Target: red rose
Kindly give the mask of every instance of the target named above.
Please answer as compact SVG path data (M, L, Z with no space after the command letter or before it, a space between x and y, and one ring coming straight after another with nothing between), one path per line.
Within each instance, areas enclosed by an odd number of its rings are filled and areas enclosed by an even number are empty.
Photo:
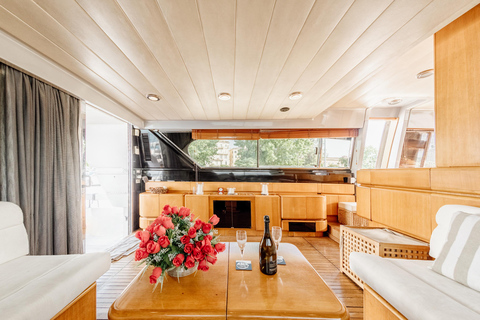
M185 207L181 207L178 214L183 217L188 217L190 214L190 209Z
M190 255L190 256L187 257L185 261L185 267L187 267L187 269L193 268L195 265L195 261L194 257Z
M205 241L201 240L203 241L199 241L195 243L195 247L199 249L200 249L205 245Z
M140 248L135 251L135 261L139 261L148 257L148 254L146 249L144 248Z
M181 237L180 240L182 244L186 244L190 243L190 239L192 239L187 235L185 235Z
M141 242L145 243L149 241L150 239L150 232L148 231L138 231L135 235L135 237L141 241Z
M207 261L213 265L216 263L217 259L217 257L213 255L214 256L210 255L207 255L206 258Z
M207 271L209 270L209 266L207 264L206 260L203 260L199 262L198 269L202 271Z
M213 225L217 225L219 223L220 219L218 216L214 214L212 217L211 216L209 220Z
M192 254L195 259L195 260L199 261L204 259L204 256L201 250L197 248L194 249Z
M191 238L195 238L196 234L196 229L193 227L191 227L188 231L188 236Z
M194 214L190 214L190 220L192 223L195 219L195 215Z
M147 246L146 244L146 249L147 253L152 254L158 253L160 250L160 245L157 243L153 241L148 241Z
M162 268L158 267L155 267L153 271L151 276L150 277L150 282L151 284L155 284L157 281L158 277L160 277L162 273Z
M171 217L165 217L165 218L162 224L163 224L163 226L167 229L174 229L174 223L173 225Z
M163 237L159 237L158 242L159 245L163 248L165 248L170 245L170 242L167 236L161 236Z
M194 248L193 244L189 243L185 245L184 250L185 253L189 254L193 252Z
M204 223L202 226L202 231L206 234L210 233L210 232L212 229L212 225L209 223Z
M160 237L165 235L166 231L165 227L162 226L162 225L158 225L153 228L153 233L154 233L158 236Z
M178 267L181 266L184 260L185 259L183 254L178 254L173 260L172 262L174 266Z
M207 255L211 253L213 253L213 251L212 246L208 244L209 245L204 245L201 250L203 254Z
M177 206L173 206L175 207L172 207L172 213L177 214L179 213L179 210Z
M170 204L169 206L168 204L164 206L163 211L162 213L167 214L167 215L171 213L172 213L172 207L171 209Z
M215 250L220 253L221 252L225 251L225 244L223 243L217 243L215 246Z
M197 230L198 230L202 227L203 223L201 220L197 219L198 220L195 220L194 228Z
M205 237L204 235L204 240L206 240L210 241L214 238L210 235L206 235Z
M145 228L145 231L147 231L151 233L153 233L153 230L155 226L155 222L151 224Z

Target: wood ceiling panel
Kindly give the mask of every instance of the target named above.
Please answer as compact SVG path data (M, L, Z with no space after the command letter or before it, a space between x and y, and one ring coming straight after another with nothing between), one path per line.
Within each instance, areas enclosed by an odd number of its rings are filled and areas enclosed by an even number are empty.
M155 108L162 111L168 119L187 119L191 117L190 112L170 81L170 80L143 41L118 3L114 0L91 1L85 0L77 0L77 2L100 27L106 34L118 47L124 54L145 76L159 91L150 93L159 93L163 97L162 101L155 103ZM146 104L151 102L145 100ZM144 95L150 92L143 92Z
M298 1L296 0L284 0L276 2L266 41L265 46L253 90L248 107L247 116L248 119L256 119L260 116L261 112L276 81L302 29L315 1L311 0Z
M337 82L347 74L374 51L384 42L388 39L400 29L414 16L430 3L433 0L405 0L407 1L394 2L388 7L336 62L332 64L328 70L315 84L309 91L304 91L306 96L299 102L288 116L293 118L305 116L309 114L307 110L312 110L315 106L315 101L319 99L324 94ZM276 118L282 118L281 114L277 113ZM295 88L297 90L300 86Z
M289 93L292 87L318 51L347 11L353 2L353 0L337 1L339 0L324 0L322 1L316 1L294 46L285 64L272 89L266 102L262 108L259 118L265 119L268 118L267 113L273 115L280 106L293 106L293 100L283 104L282 103Z
M194 120L206 120L206 115L195 88L178 49L174 39L156 1L143 1L117 0L125 13L171 81L173 85L187 106Z
M371 25L394 0L356 0L346 13L311 61L300 77L288 91L293 92L299 91L305 93L304 101L308 92L315 84L328 70L357 40ZM274 110L269 110L265 115L270 118L278 117L279 112L278 109ZM285 97L283 103L288 102L288 97ZM289 112L289 116L293 113L296 107Z
M216 95L223 92L233 94L234 90L235 40L235 23L236 1L214 0L198 0L198 5L210 62L210 63ZM218 100L220 119L233 119L233 99L225 101Z
M234 119L245 119L247 114L247 109L254 86L265 43L275 4L274 0L243 0L237 1L236 22L236 42L235 65L234 104Z
M415 45L426 39L426 37L431 35L444 25L449 22L452 16L458 16L465 12L479 1L463 0L450 1L446 0L436 0L430 4L423 10L414 17L402 28L380 46L376 50L353 69L348 75L344 77L338 82L324 95L314 103L315 108L310 108L305 116L314 116L325 110L336 102L342 97L350 92L372 76L382 67L407 51Z
M152 117L145 109L134 102L128 94L124 91L119 90L115 83L111 83L73 57L42 34L37 31L16 16L11 12L3 7L4 3L0 2L0 21L2 21L2 28L8 33L26 43L37 51L60 65L96 87L100 91L105 93L115 101L129 109L135 114L141 118Z
M209 59L202 27L196 2L191 0L178 0L174 1L168 0L158 0L162 12L171 31L191 77L206 113L207 119L212 120L219 120L219 113L217 99L213 82Z

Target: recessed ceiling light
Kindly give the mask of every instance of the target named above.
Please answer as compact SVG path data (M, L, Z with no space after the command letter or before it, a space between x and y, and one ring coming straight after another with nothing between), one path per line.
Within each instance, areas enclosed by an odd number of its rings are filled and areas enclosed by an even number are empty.
M147 93L146 98L152 101L157 101L161 100L161 97L155 94L148 94Z
M428 69L420 72L416 75L417 79L421 79L426 78L433 75L434 73L434 69Z
M218 96L219 99L225 101L229 100L231 99L231 95L228 93L227 93L223 92L225 93L220 93Z
M301 99L303 95L302 92L294 92L290 94L289 97L290 100L297 100Z
M282 107L280 110L280 112L287 112L291 109L288 107Z
M387 105L396 105L402 102L404 100L400 98L388 98L383 100L385 102L389 104Z

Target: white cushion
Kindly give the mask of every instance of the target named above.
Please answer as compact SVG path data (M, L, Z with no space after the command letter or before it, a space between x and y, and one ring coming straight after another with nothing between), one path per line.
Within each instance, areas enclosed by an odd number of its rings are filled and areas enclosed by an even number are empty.
M444 320L459 319L480 320L480 293L432 271L428 267L432 265L432 261L397 259L388 259L362 253L355 252L350 254L350 268L367 284L407 318L411 320Z
M448 235L448 239L432 267L432 270L471 288L480 291L480 215L469 214L462 212L456 212L453 217Z
M355 202L339 202L338 205L339 208L342 208L349 211L356 213L357 207L357 203Z
M467 206L459 205L446 205L441 207L438 211L436 215L436 221L438 225L433 231L430 240L430 256L437 258L447 240L448 233L450 229L450 224L452 220L454 214L459 211L472 214L480 214L480 208L476 207Z
M43 319L50 319L54 316L86 289L110 268L110 255L106 252L78 255L34 256L24 256L0 265L0 307L1 313L0 318L12 320Z
M21 208L16 205L15 203L0 201L0 264L28 254L29 252L29 246L28 237L23 222L23 214Z

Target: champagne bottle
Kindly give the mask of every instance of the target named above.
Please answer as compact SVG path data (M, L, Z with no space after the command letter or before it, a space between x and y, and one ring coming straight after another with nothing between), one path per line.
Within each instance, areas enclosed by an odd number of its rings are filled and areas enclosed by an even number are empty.
M268 215L265 215L264 218L265 225L264 234L260 243L259 250L259 258L260 268L261 272L267 275L272 275L276 274L277 270L277 257L276 248L274 243L270 235L269 226L270 219Z

